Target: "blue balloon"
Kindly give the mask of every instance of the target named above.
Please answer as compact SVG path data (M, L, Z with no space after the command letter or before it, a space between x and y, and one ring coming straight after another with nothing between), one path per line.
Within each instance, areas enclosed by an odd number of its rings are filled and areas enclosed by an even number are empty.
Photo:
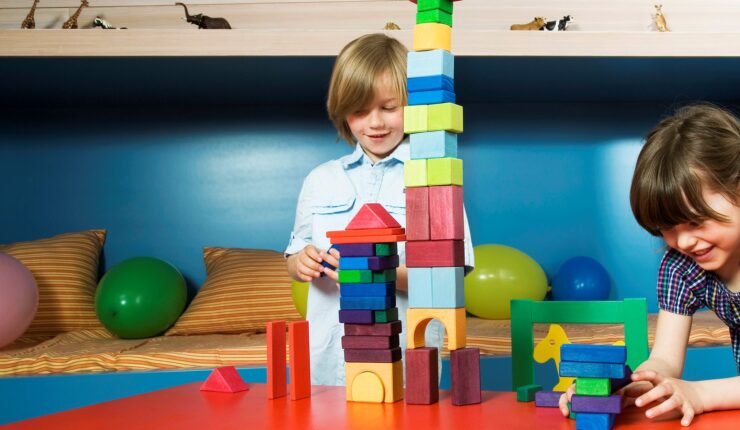
M563 263L552 280L552 300L567 301L608 300L610 291L610 278L608 273L600 263L589 257L574 257Z

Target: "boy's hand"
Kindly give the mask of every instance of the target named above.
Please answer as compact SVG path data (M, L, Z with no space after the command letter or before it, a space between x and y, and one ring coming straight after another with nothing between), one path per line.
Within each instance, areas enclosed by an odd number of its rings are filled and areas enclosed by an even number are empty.
M324 262L325 262L337 269L339 269L339 261L340 255L339 251L335 248L330 248L328 252L324 251L320 251L320 256ZM322 270L325 275L331 279L338 282L338 275L337 271L332 269L328 267L322 267Z
M319 277L323 270L321 252L317 248L312 245L307 245L299 252L296 258L296 273L301 280L305 282L310 282L314 279Z
M562 394L559 400L559 407L563 416L568 417L570 413L568 406L569 401L570 402L572 397L575 393L575 384L571 384L563 395Z
M660 400L660 404L647 410L645 414L648 418L653 418L675 410L679 411L683 417L680 422L684 426L688 426L696 414L701 414L705 409L696 383L670 377L666 377L657 372L650 370L633 372L632 381L649 381L655 387L636 398L635 405L641 407Z

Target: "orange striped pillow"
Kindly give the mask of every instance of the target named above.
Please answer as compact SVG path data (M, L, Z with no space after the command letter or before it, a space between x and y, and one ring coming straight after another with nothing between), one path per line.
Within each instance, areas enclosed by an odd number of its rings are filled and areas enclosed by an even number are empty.
M223 333L261 332L265 331L266 322L276 320L301 320L293 302L291 292L291 279L287 273L287 265L282 253L266 250L208 247L203 250L207 278L200 290L188 308L166 335L185 335Z
M81 232L62 234L49 238L0 246L0 251L13 256L26 266L34 276L39 290L39 303L36 315L25 335L53 336L59 333L82 329L99 329L103 328L95 313L94 299L98 278L99 255L105 241L106 230L90 230Z

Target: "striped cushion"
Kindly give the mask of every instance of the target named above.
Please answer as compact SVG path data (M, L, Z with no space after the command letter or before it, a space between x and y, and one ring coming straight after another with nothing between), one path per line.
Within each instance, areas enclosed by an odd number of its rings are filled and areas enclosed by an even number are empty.
M281 253L268 250L242 249L211 247L204 250L207 279L186 311L166 335L188 335L197 334L259 332L265 331L266 322L274 320L301 320L292 300L291 289L291 279L288 275L285 259Z
M106 230L91 230L82 232L62 234L51 238L0 246L0 251L12 255L27 267L34 276L39 289L39 303L36 315L25 335L52 336L59 333L84 329L101 329L102 327L95 313L94 299L98 278L99 255L104 243L106 234Z

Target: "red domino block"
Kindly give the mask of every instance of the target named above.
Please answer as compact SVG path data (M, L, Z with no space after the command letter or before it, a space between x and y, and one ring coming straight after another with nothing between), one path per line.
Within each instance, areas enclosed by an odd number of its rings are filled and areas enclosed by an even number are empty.
M273 399L286 396L286 328L285 321L267 322L267 393L268 399Z
M397 235L404 234L404 228L379 228L377 229L349 230L344 230L330 231L325 234L329 238L350 238L361 237L376 236Z
M464 240L463 193L463 188L459 186L450 185L452 186L441 186L429 187L429 196L430 240ZM409 238L407 232L407 239L414 240Z
M290 365L290 394L291 400L297 400L311 396L310 369L309 330L308 321L289 322L288 329Z
M381 228L401 228L400 224L390 215L382 205L378 203L369 203L364 205L353 218L347 226L346 230L374 229Z
M385 336L348 336L344 335L341 340L343 349L389 349L399 347L399 335Z
M398 235L369 236L345 237L341 237L333 238L329 241L333 244L345 244L368 243L383 243L400 242L406 240L406 236L403 233Z
M452 389L452 405L461 405L476 404L481 402L480 373L480 350L477 348L461 348L450 352L451 381Z
M430 187L414 187L406 189L406 239L412 241L419 241L430 240L430 220L429 193Z
M439 391L438 382L438 352L437 348L429 347L413 349L406 349L406 385L405 400L407 404L422 404L426 405L438 402Z
M214 369L207 379L200 388L201 391L210 391L232 393L249 390L247 385L240 376L234 366L226 366Z
M400 334L402 331L402 325L401 321L395 321L388 323L364 324L344 324L344 334L350 336L390 336Z
M406 267L457 267L465 265L464 246L462 240L441 240L439 241L412 241L406 243Z

